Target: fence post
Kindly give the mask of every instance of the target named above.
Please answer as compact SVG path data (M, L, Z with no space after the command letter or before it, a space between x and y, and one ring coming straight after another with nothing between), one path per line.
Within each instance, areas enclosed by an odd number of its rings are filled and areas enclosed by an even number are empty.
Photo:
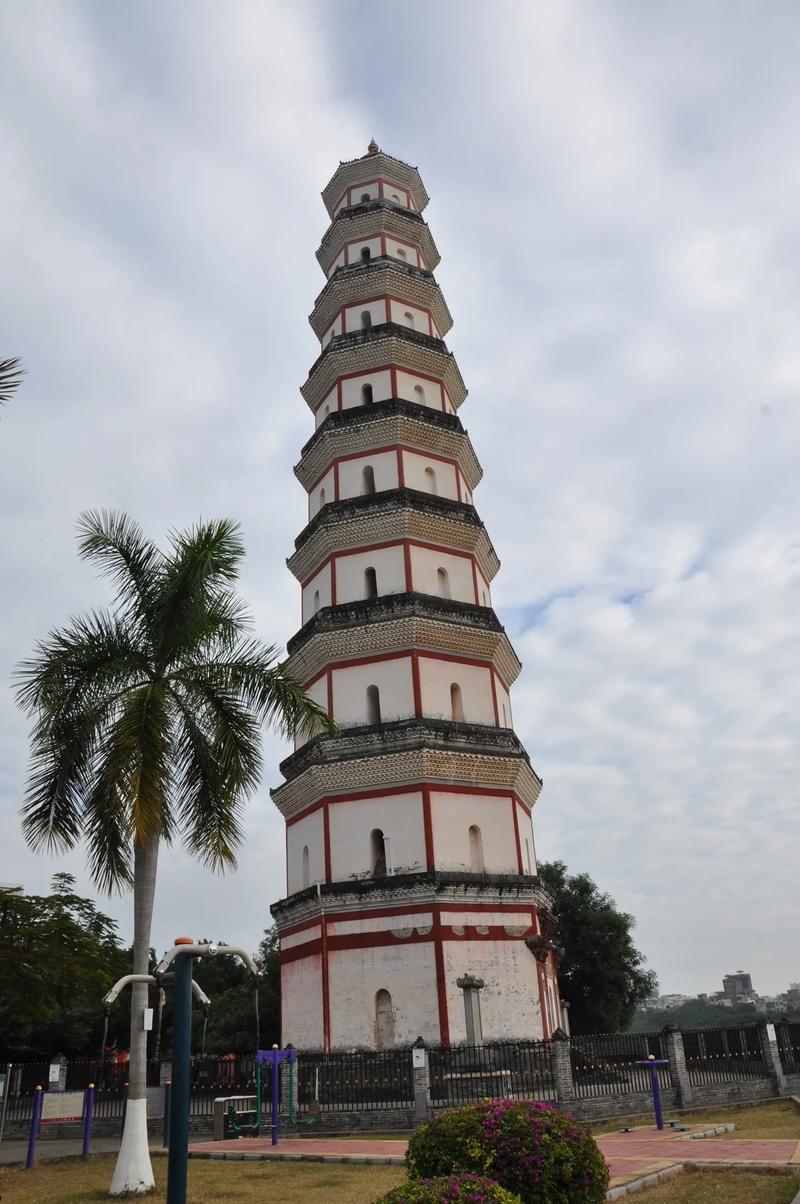
M677 1087L679 1107L686 1107L692 1104L694 1097L693 1088L688 1074L682 1033L673 1025L667 1024L662 1031L665 1052L670 1064L670 1071L673 1085Z
M411 1049L414 1098L414 1121L415 1127L424 1123L428 1116L430 1097L430 1072L428 1055L423 1038L419 1036Z
M571 1045L570 1040L562 1029L558 1028L551 1034L550 1043L552 1065L556 1096L559 1103L568 1103L574 1101L575 1095L571 1061Z
M787 1084L781 1061L774 1024L761 1022L758 1026L758 1031L768 1076L773 1083L778 1095L787 1095Z

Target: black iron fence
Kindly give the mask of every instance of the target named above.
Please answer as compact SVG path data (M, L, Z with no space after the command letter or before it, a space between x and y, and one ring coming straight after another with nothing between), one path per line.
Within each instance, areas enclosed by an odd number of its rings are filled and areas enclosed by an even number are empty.
M761 1037L760 1026L755 1024L724 1028L714 1028L682 1030L685 1060L690 1083L701 1085L744 1079L767 1078L768 1074Z
M776 1037L782 1068L785 1074L800 1074L800 1023L784 1021L775 1025Z
M506 1097L537 1100L576 1099L645 1094L650 1092L650 1068L636 1063L666 1059L669 1043L662 1032L635 1034L601 1034L573 1037L569 1044L571 1083L556 1080L553 1043L539 1040L488 1043L481 1046L427 1047L428 1103L435 1109L491 1098ZM282 1068L283 1100L288 1103L288 1076L293 1075L297 1112L304 1115L413 1108L415 1100L412 1049L401 1048L383 1051L354 1050L329 1053L299 1050L295 1068ZM731 1027L683 1030L681 1035L688 1080L697 1085L770 1079L760 1024ZM211 1119L215 1097L255 1094L256 1068L254 1056L213 1055L192 1058L190 1116ZM128 1069L126 1061L87 1059L69 1061L66 1066L66 1090L81 1090L94 1082L97 1119L121 1119L126 1105ZM7 1086L6 1117L8 1122L29 1120L36 1086L49 1087L49 1062L45 1061L12 1064ZM785 1074L800 1074L800 1022L775 1025L781 1064ZM170 1075L169 1062L150 1063L147 1070L154 1117L163 1098L157 1089ZM677 1084L674 1067L668 1064L658 1069L660 1085L666 1089ZM262 1090L268 1090L268 1075L263 1073ZM565 1063L560 1060L562 1076L569 1074Z
M581 1098L651 1091L651 1069L636 1064L652 1057L659 1060L667 1058L664 1039L660 1032L634 1034L597 1034L573 1037L571 1041L571 1064L575 1096ZM672 1085L670 1065L658 1067L659 1083L666 1089Z
M411 1107L414 1096L411 1051L406 1048L381 1051L360 1050L325 1054L317 1052L299 1052L296 1066L298 1111L305 1112L378 1110Z
M552 1064L552 1051L548 1041L490 1043L480 1046L457 1046L449 1048L433 1048L429 1050L430 1102L435 1107L467 1103L486 1098L511 1097L521 1099L555 1100L556 1092Z

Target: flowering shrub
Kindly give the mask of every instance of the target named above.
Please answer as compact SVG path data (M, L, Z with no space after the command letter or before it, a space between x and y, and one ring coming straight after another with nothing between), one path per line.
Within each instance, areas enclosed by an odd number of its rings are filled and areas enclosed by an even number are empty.
M413 1180L469 1172L489 1177L520 1198L523 1204L598 1204L605 1199L609 1176L606 1163L590 1133L567 1116L543 1104L508 1100L491 1100L445 1112L421 1127L410 1139L406 1162Z
M376 1204L520 1204L520 1198L490 1179L475 1174L462 1174L418 1181L412 1180L383 1196Z

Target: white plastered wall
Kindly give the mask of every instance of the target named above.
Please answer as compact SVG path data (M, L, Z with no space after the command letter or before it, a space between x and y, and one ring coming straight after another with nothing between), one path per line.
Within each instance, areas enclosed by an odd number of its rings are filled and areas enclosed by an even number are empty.
M302 868L302 853L304 846L309 848L309 885L325 880L323 812L321 808L287 827L287 894L290 895L304 888Z
M412 587L415 591L439 596L438 568L444 568L449 577L450 597L456 600L470 603L474 602L474 587L471 561L468 557L416 546L411 546Z
M329 814L331 849L331 869L334 880L344 879L353 875L366 876L371 872L371 854L370 833L375 829L380 829L389 842L388 852L390 865L395 873L424 868L426 863L424 829L421 793L410 792L406 794L386 797L377 796L366 799L331 804Z
M312 577L302 589L302 620L304 625L315 613L314 600L315 593L319 592L319 608L331 605L331 571L330 564L326 564L321 570Z
M344 727L368 723L367 688L372 685L378 688L380 699L381 722L385 722L410 717L414 712L412 673L410 656L395 659L356 665L341 669L333 669L333 711L336 722Z
M373 467L376 491L394 489L398 486L397 456L395 451L375 451L360 457L341 461L339 467L339 493L340 499L363 495L363 473L366 466Z
M438 869L469 872L471 868L469 826L476 825L481 831L485 872L497 874L518 873L514 827L510 796L489 796L443 792L431 790L431 815L435 861Z
M281 998L282 1038L284 1046L290 1041L296 1048L317 1049L323 1047L323 1024L321 954L306 957L281 965Z
M324 709L327 709L327 682L326 677L324 674L308 687L305 692L307 697L311 699ZM295 736L294 744L296 749L307 743L311 737L299 734Z
M430 408L441 411L443 390L439 381L433 380L398 369L397 374L397 392L399 397Z
M466 1026L462 991L456 986L457 978L470 974L483 979L486 986L480 991L480 1005L484 1040L523 1039L540 1039L543 1034L536 961L522 939L475 941L444 941L444 959L451 1043L466 1041Z
M498 714L499 726L511 728L513 724L510 695L500 679L499 676L495 675L495 687L497 698Z
M425 268L426 266L419 250L415 246L387 235L386 240L386 254L391 257L397 258L418 267Z
M400 544L392 547L375 549L336 557L337 585L337 601L341 603L362 600L366 597L364 573L367 566L375 569L379 596L406 591L403 548Z
M335 385L328 393L315 412L315 427L319 428L331 412L337 410L337 389Z
M419 660L421 695L423 714L431 717L453 719L451 704L451 685L456 684L460 687L464 722L495 726L493 701L490 671L488 667L465 664L460 662L430 658L421 653Z
M362 315L368 312L371 320L371 325L376 326L387 322L386 312L387 308L385 299L381 298L376 300L347 307L344 312L345 332L349 333L364 329Z
M333 501L335 492L334 471L332 466L315 485L309 494L309 520L315 516L324 505Z
M457 469L454 464L441 460L433 459L421 454L402 451L405 485L412 489L428 492L434 492L439 496L458 501ZM435 490L431 489L431 480L425 469L431 469L435 475Z
M399 325L405 326L425 334L431 334L428 313L421 308L400 300L392 299L389 304L390 320ZM408 314L412 318L409 322Z
M342 397L342 408L346 409L360 406L364 404L362 398L362 386L371 384L373 391L373 403L391 398L391 375L389 369L346 378L341 381Z
M371 257L374 258L381 256L381 241L379 236L363 239L348 245L346 248L346 262L348 266L354 264L361 262L361 252L364 247L368 247L371 253Z
M476 571L478 587L478 604L485 606L491 606L491 594L490 587L480 569L476 567Z
M329 956L329 980L332 1046L336 1048L375 1047L375 996L379 990L389 990L392 998L395 1046L410 1045L420 1036L429 1043L438 1043L439 1038L434 947L431 942L402 945L399 941L396 946L334 951Z

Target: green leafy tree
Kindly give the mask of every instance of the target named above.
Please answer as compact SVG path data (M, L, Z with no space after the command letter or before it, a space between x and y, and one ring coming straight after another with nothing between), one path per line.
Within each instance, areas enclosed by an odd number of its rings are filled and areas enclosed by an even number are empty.
M0 890L0 1030L3 1042L2 1054L9 1057L48 1057L57 1051L72 1057L98 1053L103 1021L100 1000L110 982L129 971L130 960L120 945L115 922L98 910L93 902L74 893L75 879L66 872L54 875L50 895L31 895L18 890Z
M17 357L0 359L0 404L7 402L14 394L22 382L25 372L20 366L20 362Z
M717 1006L700 999L692 999L674 1008L656 1011L652 1010L642 1011L638 1009L631 1025L631 1032L642 1032L658 1030L669 1024L680 1029L693 1028L712 1028L756 1023L760 1021L777 1022L785 1015L796 1022L797 1015L779 1007L770 1008L765 1012L759 1012L753 1004L741 1004L730 1007Z
M261 778L261 724L275 725L286 734L310 734L329 724L326 716L278 661L275 651L252 636L250 618L234 588L244 551L238 526L229 520L206 522L169 536L169 550L162 552L127 515L90 511L79 519L79 552L106 572L116 592L111 608L80 616L47 637L19 670L18 702L34 720L29 778L22 825L30 846L58 853L85 839L93 877L102 888L133 888L134 973L147 973L159 846L181 837L188 850L213 870L232 869L242 836L242 806ZM131 997L130 1086L123 1139L111 1189L112 1194L148 1191L154 1186L146 1135L146 1035L135 1021L148 1001L146 984L134 984Z
M658 986L655 972L645 969L645 959L633 942L634 917L619 911L609 895L601 893L588 874L569 875L563 862L540 863L539 872L541 880L554 896L554 909L558 925L557 941L565 952L559 966L559 986L562 997L569 1002L570 1027L575 1034L624 1031L629 1026L638 1003L651 996Z

